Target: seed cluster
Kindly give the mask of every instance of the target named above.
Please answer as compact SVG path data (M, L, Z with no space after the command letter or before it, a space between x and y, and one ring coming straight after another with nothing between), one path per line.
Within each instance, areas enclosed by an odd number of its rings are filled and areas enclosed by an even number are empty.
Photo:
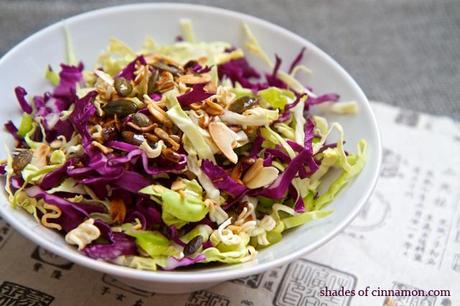
M220 121L219 117L226 110L240 114L256 105L257 99L246 96L236 99L229 92L224 92L213 84L209 69L197 69L201 64L197 61L191 61L182 66L167 57L155 55L146 58L146 63L136 62L132 78L118 75L113 78L100 70L96 71L95 87L98 93L95 104L100 106L101 112L93 120L93 124L89 129L101 133L93 133L93 146L106 153L108 148L104 146L105 141L118 140L139 146L147 145L152 149L157 148L160 140L162 145L161 154L163 158L172 162L180 161L179 151L181 150L183 132L175 126L166 113L167 109L163 94L168 91L175 89L182 94L192 91L194 86L201 85L212 97L191 104L186 107L201 128L208 131L218 150L233 163L237 163L237 157L233 150L237 144L237 138L236 133L243 129L239 126L228 126ZM248 129L248 132L255 132Z

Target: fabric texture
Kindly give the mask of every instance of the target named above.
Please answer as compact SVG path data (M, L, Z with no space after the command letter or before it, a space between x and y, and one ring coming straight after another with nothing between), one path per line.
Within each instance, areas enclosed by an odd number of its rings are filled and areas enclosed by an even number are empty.
M460 120L460 62L458 58L460 51L460 0L351 0L347 1L333 0L324 1L302 0L222 0L174 1L170 2L188 2L215 6L242 12L266 19L290 30L310 40L335 58L358 82L370 99L389 102L394 105L428 113L450 116ZM67 1L63 0L44 1L32 0L18 0L10 1L0 0L0 56L23 39L40 29L57 21L76 14L98 8L129 3L129 1L109 0L90 1L86 0Z

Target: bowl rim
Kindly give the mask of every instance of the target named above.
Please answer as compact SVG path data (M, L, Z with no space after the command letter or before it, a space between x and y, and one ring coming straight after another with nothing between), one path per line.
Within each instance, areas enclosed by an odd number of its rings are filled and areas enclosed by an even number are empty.
M195 283L216 282L243 277L250 275L257 274L293 261L305 254L323 245L343 230L356 216L360 210L370 197L375 187L380 172L382 157L382 149L380 133L376 119L368 100L363 91L352 77L330 56L308 40L271 22L246 14L230 10L210 6L182 3L136 3L132 4L110 6L82 13L56 22L34 33L16 45L0 59L0 66L10 58L18 49L30 42L39 39L48 32L69 23L79 22L92 17L128 10L150 9L167 9L199 11L239 18L261 26L270 28L270 30L298 41L309 49L315 51L321 57L334 66L340 75L353 87L353 91L357 93L369 109L370 118L376 134L375 144L376 165L371 174L371 180L366 191L362 193L352 211L336 225L334 229L322 238L311 244L305 246L290 254L280 258L275 258L265 263L257 263L257 258L254 265L244 268L225 271L214 271L210 270L200 271L196 270L190 271L151 271L139 270L93 259L81 254L71 252L45 239L41 239L39 235L17 221L12 215L2 213L4 208L0 207L0 211L3 218L24 236L38 245L60 256L85 267L113 275L130 279L168 283Z

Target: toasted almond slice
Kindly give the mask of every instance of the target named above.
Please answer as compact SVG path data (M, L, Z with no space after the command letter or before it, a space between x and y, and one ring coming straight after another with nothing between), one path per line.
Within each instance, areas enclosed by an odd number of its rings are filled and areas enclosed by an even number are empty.
M278 176L279 170L275 168L270 166L271 167L264 167L260 170L258 172L255 177L254 177L246 183L246 186L251 189L254 189L266 186L270 184L276 180Z
M176 79L177 82L181 82L187 84L198 84L207 83L211 81L211 77L210 74L206 73L205 73L198 75L188 74L180 76Z
M31 164L38 167L39 168L45 167L47 164L47 157L50 155L51 151L50 147L46 144L42 143L33 151L32 160L31 158L30 164Z
M169 118L167 114L159 105L159 103L153 101L148 95L144 95L144 100L148 110L158 121L162 123L166 126L172 126L172 122Z
M201 127L205 129L206 129L210 121L210 118L208 114L206 113L205 113L199 117L198 121L200 126Z
M97 76L99 78L105 82L106 83L112 86L114 85L114 80L110 75L106 73L101 70L95 70L94 72Z
M185 182L184 184L183 180L179 179L175 181L174 181L171 186L171 190L172 190L176 191L181 190L186 188Z
M217 89L216 85L212 82L210 82L203 88L209 93L216 93Z
M224 112L224 108L220 105L219 104L214 102L210 99L207 99L205 102L204 109L208 114L216 116L220 115Z
M254 163L246 172L242 180L245 184L254 178L263 167L263 159L259 158L254 162Z
M230 176L232 178L235 180L240 180L240 178L242 170L241 164L239 164L235 166L232 170Z
M231 129L221 122L211 122L208 126L209 133L212 139L219 149L231 162L236 164L238 162L238 158L237 154L233 150L233 146L236 141L237 136Z
M148 64L152 64L156 62L164 62L164 63L178 67L181 67L180 63L176 61L171 57L163 55L157 54L153 54L145 57L146 60Z
M110 214L112 218L112 220L118 223L123 223L124 220L126 215L126 206L124 202L121 198L115 198L110 201Z

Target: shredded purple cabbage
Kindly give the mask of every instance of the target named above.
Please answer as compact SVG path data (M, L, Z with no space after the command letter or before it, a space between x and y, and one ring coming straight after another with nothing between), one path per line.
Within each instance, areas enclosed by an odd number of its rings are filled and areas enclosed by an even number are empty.
M128 80L133 80L135 77L136 64L138 63L142 65L145 65L146 63L145 59L143 55L141 55L137 57L127 65L124 69L119 72L118 77L122 77Z
M22 87L19 86L15 88L15 94L21 108L25 113L31 114L33 110L31 106L27 101L26 99L27 91Z
M340 96L338 94L332 93L327 94L321 95L315 98L310 96L308 98L306 102L309 105L313 105L320 104L326 102L336 102L339 100Z
M216 188L224 191L233 197L237 197L246 191L247 188L243 185L237 182L228 175L226 171L217 165L208 160L203 160L201 167L202 171L210 178Z
M292 159L292 160L286 168L271 185L266 188L257 190L257 192L252 192L252 194L265 197L276 200L282 200L285 196L292 181L300 169L304 164L305 159L307 158L309 154L306 150L302 150L297 156Z
M109 261L123 255L138 255L137 247L135 243L135 239L123 233L113 232L111 235L111 243L105 244L97 244L95 243L86 247L82 250L84 254L91 258L96 259L100 259Z
M173 270L179 267L183 267L192 265L198 263L203 262L207 259L204 255L200 254L195 257L184 257L180 259L171 256L168 258L168 262L166 267L164 267L164 270Z
M257 79L260 78L260 73L251 66L250 65L245 58L239 58L227 62L218 66L218 74L220 79L227 78L231 80L233 85L238 83L245 88L248 88L254 91L256 91L267 88L269 85L262 83L253 83L249 80L253 78Z
M49 204L55 205L60 208L62 213L60 217L56 219L53 219L53 222L59 224L65 232L68 232L76 227L89 217L89 213L96 212L103 212L103 208L100 206L86 204L80 203L74 203L55 195L47 193L37 186L33 186L26 189L26 193L31 197L35 198L42 199Z
M204 83L200 83L202 84L196 84L193 86L191 91L177 97L177 98L179 102L182 106L188 106L193 103L198 102L200 102L212 96L214 94L209 93L204 90L204 88L206 84Z
M65 178L65 174L67 174L67 168L72 164L72 160L69 160L62 166L46 174L43 178L40 184L40 187L45 190L51 189L52 188L60 184Z
M73 102L76 96L76 86L83 78L82 72L84 68L82 62L77 66L73 66L62 64L61 66L61 70L59 74L60 78L60 82L55 88L53 92L53 97L58 101L60 101L56 103L56 110L59 111L66 110L70 104L70 102Z
M266 75L267 85L285 89L287 86L283 81L279 79L277 75L281 65L282 60L281 59L278 55L275 54L275 63L274 68L272 73Z
M5 129L17 140L21 140L21 137L17 134L18 130L17 128L11 120L8 120L4 125Z
M90 119L96 112L96 108L93 103L92 103L98 92L92 91L82 98L75 102L75 107L72 113L70 114L69 119L75 128L82 137L82 142L85 149L87 148L92 141L91 136L88 130L87 125Z
M298 54L291 64L289 69L288 72L288 73L292 73L292 72L296 66L298 66L302 60L304 55L304 53L306 49L307 48L303 47Z

